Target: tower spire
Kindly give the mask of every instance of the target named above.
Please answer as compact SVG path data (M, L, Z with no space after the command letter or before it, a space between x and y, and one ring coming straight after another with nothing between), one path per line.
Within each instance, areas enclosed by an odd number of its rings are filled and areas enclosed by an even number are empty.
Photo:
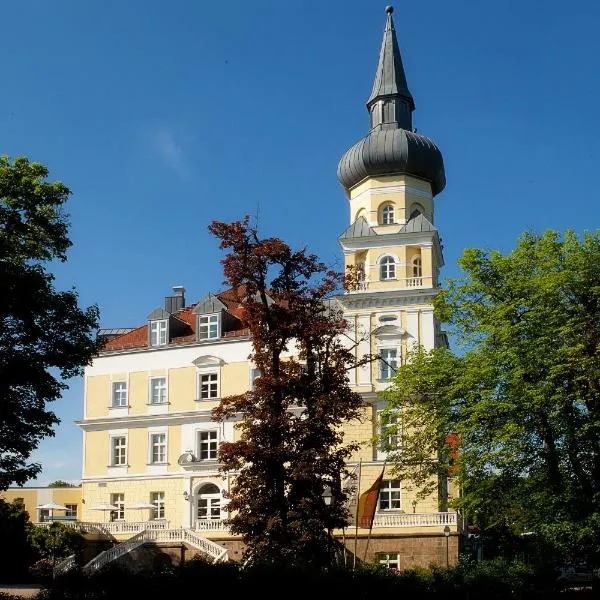
M377 69L372 90L367 105L371 118L371 128L383 125L399 127L408 131L412 131L412 112L415 108L414 100L409 90L397 40L392 14L393 6L386 6L387 16Z

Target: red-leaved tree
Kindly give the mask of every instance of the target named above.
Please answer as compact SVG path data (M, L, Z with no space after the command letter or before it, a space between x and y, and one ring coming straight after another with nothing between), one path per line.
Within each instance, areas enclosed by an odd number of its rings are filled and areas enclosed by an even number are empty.
M232 532L241 535L246 547L244 559L251 563L276 563L324 566L332 560L331 530L347 524L346 492L341 485L346 461L357 445L343 440L342 423L360 418L362 398L349 387L348 370L357 365L343 316L330 297L344 284L343 276L328 269L317 257L302 250L294 251L279 238L260 239L247 218L231 223L213 222L208 228L220 241L220 247L228 252L222 261L226 282L236 291L243 308L243 319L251 334L253 347L251 358L261 373L250 392L222 399L213 414L216 420L236 419L240 439L221 444L219 455L223 471L236 473L229 497L230 525Z

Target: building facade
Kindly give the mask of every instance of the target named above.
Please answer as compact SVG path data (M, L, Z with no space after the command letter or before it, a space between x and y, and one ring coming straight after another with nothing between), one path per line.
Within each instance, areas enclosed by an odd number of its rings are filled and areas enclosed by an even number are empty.
M83 431L83 457L81 521L98 524L123 540L143 530L190 530L228 550L230 560L241 557L241 543L226 530L227 506L225 498L233 475L219 472L218 444L237 439L234 423L212 421L211 412L223 397L248 391L258 373L248 358L252 343L240 317L240 307L230 291L211 294L193 304L186 303L184 287L178 287L137 328L101 331L107 340L101 353L86 370L83 418L77 423ZM434 223L434 198L445 188L443 158L435 143L413 130L412 115L415 105L406 81L390 6L373 88L367 103L370 122L369 133L346 152L338 164L338 176L349 202L349 227L338 237L347 267L354 266L359 274L359 288L336 299L352 327L358 360L365 354L377 354L381 359L356 369L350 375L351 385L364 397L364 421L344 424L346 439L361 443L349 466L360 465L360 492L369 488L381 472L386 455L373 440L381 425L378 415L384 406L379 394L412 348L419 345L428 349L447 343L432 310L443 260L439 235ZM440 511L438 494L422 501L386 472L381 488L372 532L351 526L344 533L349 551L368 562L378 561L394 568L450 563L457 560L458 522L455 512Z

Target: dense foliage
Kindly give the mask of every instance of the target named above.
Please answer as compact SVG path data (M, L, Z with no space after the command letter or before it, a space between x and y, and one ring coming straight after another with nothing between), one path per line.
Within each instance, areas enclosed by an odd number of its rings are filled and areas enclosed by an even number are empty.
M559 600L593 598L597 591L589 590L566 593L557 587L555 573L536 572L530 567L518 562L492 561L479 564L463 564L448 570L438 568L407 570L400 573L380 568L362 567L354 571L335 568L325 571L279 565L275 566L242 567L234 563L213 565L192 559L181 566L135 576L115 566L89 578L75 572L56 580L40 595L40 600L94 600L98 599L125 600L138 596L150 600L177 595L189 595L190 590L198 590L199 594L213 594L218 591L229 598L258 597L265 600L285 598L294 599L351 598L356 600L388 597L393 598L465 600L504 600L509 597L524 600L554 599Z
M49 172L43 165L29 162L26 158L16 158L13 163L6 157L0 157L0 480L0 489L5 489L13 483L22 484L39 473L40 465L27 463L30 455L43 437L53 435L53 426L59 423L56 415L47 408L47 404L59 398L66 385L63 380L80 374L83 366L88 363L96 351L97 345L93 335L98 325L98 309L94 306L83 310L79 308L75 290L57 291L53 284L54 276L47 271L47 264L52 260L65 261L70 242L68 236L68 221L62 207L71 193L62 183L45 181Z
M420 469L435 473L450 469L450 453L442 434L456 431L461 446L456 473L463 494L455 504L486 533L496 531L499 536L534 536L539 547L557 555L600 560L600 235L547 232L543 235L524 234L513 251L507 254L467 249L459 262L466 276L451 282L438 299L437 314L449 324L464 353L459 358L444 350L417 353L414 363L400 368L393 390L388 394L393 409L406 411L408 423L417 427L403 427L402 455L397 460L398 469L410 478L408 462L416 464L413 483L418 484Z
M249 564L262 563L325 565L332 559L334 542L329 533L331 529L344 526L347 522L346 493L341 484L345 462L355 448L353 444L344 444L340 423L360 417L361 397L349 388L347 371L356 365L352 349L341 342L348 327L342 315L328 299L340 286L342 278L304 250L294 251L279 238L260 239L247 220L230 224L214 222L209 229L220 241L220 247L229 251L223 261L226 282L236 291L243 306L243 321L250 331L253 349L251 359L260 372L251 392L223 399L213 414L217 420L238 419L239 440L221 444L219 455L223 470L236 473L227 508L234 514L229 521L232 532L241 535L246 545L245 559ZM332 499L326 504L324 494Z
M0 581L4 582L23 581L27 576L27 569L35 557L35 552L31 546L28 537L32 525L29 520L29 515L26 510L23 502L19 499L10 502L0 499L0 529L4 551L0 566Z

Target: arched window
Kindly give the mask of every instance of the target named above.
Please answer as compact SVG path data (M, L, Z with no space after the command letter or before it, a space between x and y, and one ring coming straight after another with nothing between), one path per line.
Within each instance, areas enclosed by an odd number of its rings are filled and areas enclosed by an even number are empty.
M201 522L221 519L221 494L219 489L215 484L209 483L203 485L198 489L197 496L197 520Z
M412 269L413 275L411 275L415 278L421 278L422 276L422 261L420 256L417 256L413 258L412 263Z
M411 206L410 212L409 219L413 219L417 217L420 214L426 215L423 206L420 204L416 203Z
M389 225L394 224L394 208L393 204L386 204L381 208L380 215L380 225Z
M386 256L381 259L380 264L380 280L388 280L395 279L396 275L396 266L394 258L391 256Z

